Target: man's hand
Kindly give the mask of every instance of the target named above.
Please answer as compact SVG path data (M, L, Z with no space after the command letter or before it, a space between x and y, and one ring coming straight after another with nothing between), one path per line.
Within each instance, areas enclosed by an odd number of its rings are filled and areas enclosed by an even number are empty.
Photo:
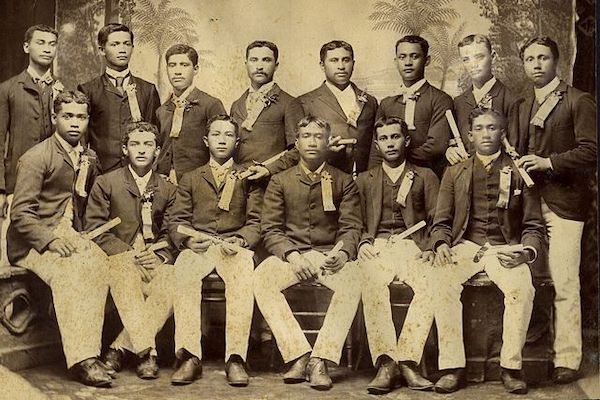
M526 263L531 261L533 257L531 255L530 250L526 249L520 251L500 251L496 254L501 265L505 268L510 269L515 267L521 264Z
M144 267L148 269L153 269L162 263L162 259L156 255L153 251L145 250L139 253L134 256L134 264Z
M434 263L435 267L440 267L453 264L453 254L449 246L445 242L436 248L436 253Z
M4 193L0 193L0 217L7 217L8 203L7 199L7 195Z
M65 239L61 238L57 238L50 242L48 246L48 250L52 252L57 253L62 257L70 257L77 250L76 246L69 241Z
M380 254L379 253L372 244L368 243L365 243L360 246L358 253L358 258L360 261L364 261L371 260L378 256Z
M336 144L342 139L342 137L338 135L338 136L331 137L328 143L328 149L331 151L335 152L339 152L345 149L347 147L344 145L340 145Z
M416 255L416 259L421 261L425 264L432 266L433 266L435 259L436 256L434 252L430 250L426 250Z
M185 246L192 250L193 251L198 254L205 253L213 242L212 241L211 239L200 239L192 237L190 237L185 241Z
M518 167L522 167L528 172L534 171L538 171L543 172L552 168L550 158L546 158L538 156L533 154L529 154L522 157L516 162Z
M268 169L262 165L258 164L254 165L252 165L247 168L248 171L253 173L246 179L252 180L256 180L261 179L270 175L270 173Z
M469 157L468 153L461 148L457 146L452 146L447 148L445 155L447 159L451 165L454 165L460 162L467 160Z
M348 260L348 255L343 251L339 251L333 255L327 257L324 261L322 266L324 275L331 275L337 272L342 269Z
M136 264L138 271L143 282L148 283L152 280L153 276L151 272L153 272L142 265Z
M243 247L245 247L246 243L245 240L239 237L232 236L225 239L224 238L224 242L230 244L234 245L232 246L225 244L220 245L222 254L229 256L237 254L238 251L234 246Z
M318 276L318 272L306 258L296 251L291 253L287 256L287 260L290 264L295 275L301 281L305 281L312 280Z

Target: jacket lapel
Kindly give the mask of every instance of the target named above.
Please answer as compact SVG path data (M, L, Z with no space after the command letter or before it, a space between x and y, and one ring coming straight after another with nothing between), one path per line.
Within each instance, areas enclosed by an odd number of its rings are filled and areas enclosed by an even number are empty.
M324 82L317 90L318 99L328 106L332 110L339 114L346 121L347 117L343 111L336 98L329 88L328 88Z
M248 114L247 112L246 103L249 91L247 89L242 95L239 100L236 104L236 108L237 109L233 110L232 114L236 114L236 113L240 115L242 121L246 119Z
M131 172L128 167L124 167L123 169L125 184L126 189L133 195L137 198L141 198L141 194L136 184L133 176Z
M111 82L105 72L101 77L102 83L105 91L112 93L120 97L124 97L117 89L115 85ZM130 79L130 81L133 80L133 75Z
M52 142L53 140L55 150L74 171L76 169L75 168L71 159L64 148L55 136L53 134L52 138Z
M220 192L217 186L215 181L210 167L208 163L201 167L200 173L201 177L211 186L216 193Z

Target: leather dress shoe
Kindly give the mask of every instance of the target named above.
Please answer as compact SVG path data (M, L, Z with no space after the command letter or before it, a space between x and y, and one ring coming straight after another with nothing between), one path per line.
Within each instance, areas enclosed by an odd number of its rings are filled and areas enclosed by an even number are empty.
M154 355L147 355L141 358L136 368L136 372L138 377L142 379L154 379L158 378L159 368L157 362L157 357Z
M521 370L514 370L502 368L501 375L501 379L505 388L509 393L516 394L525 394L529 391L526 383L523 379L521 372Z
M86 385L96 387L107 387L111 386L112 380L103 367L99 363L97 358L93 357L94 358L89 358L78 363L71 367L69 371L72 378Z
M249 377L245 369L243 360L238 356L231 356L226 364L226 375L229 385L236 387L244 387L248 385L249 381Z
M434 391L438 393L451 393L457 391L464 383L464 369L462 368L452 370L444 375L438 380L434 386Z
M101 361L105 365L110 369L116 372L120 372L122 370L124 357L124 351L120 350L109 348L102 357Z
M406 382L408 388L414 390L420 390L425 391L430 390L434 387L433 383L422 376L418 370L416 362L412 361L406 361L404 362L400 362L399 367L400 372L402 376Z
M174 385L186 385L192 383L201 376L202 372L202 365L201 360L194 356L193 356L184 360L177 360L176 370L173 374L171 378L171 383Z
M314 389L322 391L328 390L332 388L332 381L328 373L327 367L324 360L319 358L311 358L307 367L307 371L308 379L310 386Z
M283 375L283 379L284 383L289 384L293 384L307 381L306 380L306 368L310 358L310 354L308 353L296 359L292 364L289 370Z
M368 393L379 395L391 392L396 386L400 375L400 371L397 365L393 360L390 359L379 366L378 371L374 379L368 384L367 389Z
M97 359L98 364L103 368L104 368L107 373L112 379L116 379L117 377L117 372L112 368L108 366L103 362L99 359Z
M554 383L561 384L567 384L576 381L579 377L578 371L576 370L564 367L556 367L553 372L552 379Z

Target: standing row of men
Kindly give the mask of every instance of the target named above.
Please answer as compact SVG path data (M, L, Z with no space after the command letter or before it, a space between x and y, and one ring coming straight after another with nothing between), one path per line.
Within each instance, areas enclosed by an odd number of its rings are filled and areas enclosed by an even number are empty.
M473 89L454 99L425 82L424 71L429 61L427 41L407 35L396 43L396 60L403 83L402 93L380 103L350 82L355 59L351 45L337 40L323 45L320 56L326 82L319 88L294 100L273 82L279 52L271 42L255 41L245 50L250 87L225 117L222 102L193 87L199 56L189 45L174 45L166 54L167 70L174 94L159 108L155 87L128 72L134 34L124 25L108 24L98 34L99 47L107 62L106 74L79 87L85 95L64 92L50 71L58 35L52 28L36 26L27 31L24 48L31 58L28 70L0 85L0 141L5 147L3 209L7 194L15 193L9 236L9 260L32 270L52 286L67 363L79 379L90 384L107 385L125 350L137 352L139 377L153 378L157 373L154 334L174 309L178 368L171 381L176 384L190 383L201 373L200 324L198 310L201 280L215 267L226 282L228 306L227 373L230 384L247 385L244 363L253 297L247 282L254 278L256 300L275 335L285 361L291 364L285 382L309 380L314 388L331 388L324 360L338 362L341 347L361 296L365 305L366 325L378 374L368 388L376 394L391 391L400 372L412 388L451 392L464 381L460 297L461 283L483 268L505 294L505 324L501 362L504 382L509 392L524 393L527 387L520 376L521 352L534 298L528 263L536 258L547 233L550 243L550 269L556 290L555 382L574 381L581 359L581 327L579 291L579 263L587 184L596 156L595 105L593 98L557 80L558 46L549 38L534 38L521 49L524 68L536 88L526 100L516 99L490 72L495 55L487 38L471 34L458 45L461 58L473 80ZM316 279L336 292L312 354L280 291L300 280ZM72 316L81 307L94 319L109 287L106 277L125 327L102 363L98 361L99 327ZM397 345L388 303L377 299L396 275L413 286L415 296L404 328ZM434 386L416 372L426 335L434 318L440 332L440 367L448 372ZM97 228L117 216L122 223L94 238L105 253L74 231ZM79 272L85 280L71 296L84 296L80 304L55 293ZM465 152L457 142L449 146L451 134L444 112L454 108ZM261 237L271 255L254 271L250 253ZM515 162L499 149L504 135L523 156ZM395 238L422 220L428 227L405 239ZM533 176L536 186L527 188L517 172L521 166ZM79 267L84 248L95 264L92 272ZM84 344L72 335L81 328L72 324L84 324L90 340ZM179 183L177 191L152 170L152 165ZM56 135L52 135L50 103L55 98ZM262 201L260 178L273 174ZM438 195L438 181L446 160L455 165L447 169ZM469 262L482 247L494 248L477 261ZM89 120L89 150L80 145ZM431 286L445 299L441 304L430 297ZM143 123L126 128L131 121L155 121L159 128ZM164 269L180 250L172 274ZM134 297L125 282L139 281ZM347 174L364 172L355 184ZM69 260L77 247L77 269ZM520 243L520 248L495 247ZM104 175L95 180L96 166ZM122 167L122 153L130 160Z

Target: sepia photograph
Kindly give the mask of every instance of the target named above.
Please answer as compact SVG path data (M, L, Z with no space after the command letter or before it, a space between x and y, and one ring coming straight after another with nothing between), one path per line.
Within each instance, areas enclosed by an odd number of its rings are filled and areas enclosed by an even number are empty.
M596 0L0 0L0 396L0 400L359 399L600 399L598 212Z

